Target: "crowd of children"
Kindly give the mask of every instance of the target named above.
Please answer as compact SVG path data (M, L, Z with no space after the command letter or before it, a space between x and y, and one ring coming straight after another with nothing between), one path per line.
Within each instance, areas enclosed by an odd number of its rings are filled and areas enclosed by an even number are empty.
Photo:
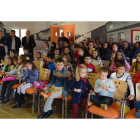
M121 80L127 82L128 87L125 96L127 96L129 101L129 105L130 109L134 109L135 88L132 82L132 78L128 72L140 72L140 51L136 51L140 48L139 42L136 43L136 47L134 47L133 54L127 53L126 41L123 42L125 46L119 46L115 43L112 42L112 37L109 42L110 43L104 42L102 46L99 40L90 41L89 37L87 43L81 41L78 46L76 43L75 45L73 41L67 42L60 41L59 43L52 42L51 47L49 47L49 43L47 42L44 43L44 48L42 52L37 52L34 61L44 61L44 65L43 68L49 69L51 78L49 83L44 89L44 91L48 90L53 84L59 90L47 98L45 102L44 108L43 112L36 118L47 118L53 114L52 107L53 100L63 94L66 101L68 97L68 92L70 88L72 99L72 118L77 118L78 111L78 107L79 103L83 103L84 110L86 110L87 101L88 93L91 93L90 100L95 105L102 108L102 109L107 110L107 105L111 105L113 101L113 94L116 90L114 85L111 79L116 79ZM17 103L11 108L19 108L25 102L24 98L26 89L32 87L34 82L39 80L39 73L34 63L30 56L29 47L24 47L24 55L16 57L14 50L10 50L10 54L7 54L4 67L1 71L1 80L6 77L15 77L15 79L10 81L3 81L1 85L1 89L0 100L2 104L6 104L9 100L11 93L13 85L18 84L22 81L22 83L17 89ZM96 80L95 85L93 90L87 77L87 73L94 73L99 74L100 78ZM109 61L109 68L103 67L103 60ZM132 63L132 55L136 55L136 62ZM98 72L95 65L99 65L101 67ZM7 95L6 93L7 88Z

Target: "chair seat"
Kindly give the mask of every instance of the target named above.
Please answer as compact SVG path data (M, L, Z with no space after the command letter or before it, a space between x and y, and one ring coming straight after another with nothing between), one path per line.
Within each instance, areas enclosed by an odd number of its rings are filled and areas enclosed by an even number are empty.
M135 107L134 109L131 110L125 117L125 119L140 119L140 118L135 117L134 114L136 111Z
M15 86L14 84L12 88L14 89L17 89L20 85L21 84L15 84Z
M102 109L103 108L100 108L94 105L90 107L89 107L88 111L93 114L107 118L113 119L118 118L120 113L119 112L119 107L117 103L113 102L112 105L111 105L107 107L107 111Z
M72 100L72 96L70 94L68 97L68 100Z
M38 89L36 89L36 91L35 90L32 86L31 88L26 89L25 92L28 94L34 94L34 91L36 92L38 92Z
M59 97L56 98L58 99L62 98L62 96L61 94Z

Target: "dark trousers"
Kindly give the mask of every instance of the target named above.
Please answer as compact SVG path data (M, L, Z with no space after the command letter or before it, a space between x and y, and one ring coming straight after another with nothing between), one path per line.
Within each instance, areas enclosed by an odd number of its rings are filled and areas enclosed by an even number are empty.
M6 98L7 99L9 100L10 95L11 96L13 84L14 85L19 83L19 80L14 80L12 81L4 81L2 85L1 93L1 97L4 97L5 95L6 89L8 84L8 88Z
M113 101L113 98L104 96L100 96L92 95L90 97L90 101L94 103L96 106L100 107L102 103L103 104L111 105Z

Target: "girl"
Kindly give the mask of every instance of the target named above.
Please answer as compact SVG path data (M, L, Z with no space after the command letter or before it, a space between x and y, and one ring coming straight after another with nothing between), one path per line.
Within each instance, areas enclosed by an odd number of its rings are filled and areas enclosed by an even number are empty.
M18 87L17 91L18 99L18 103L17 101L16 105L12 106L12 108L20 108L23 103L24 105L25 101L24 99L25 95L25 90L33 86L33 83L36 81L38 81L39 75L39 74L38 70L37 70L35 65L32 60L28 60L25 62L25 66L26 70L24 70L24 76L25 78L23 83Z
M11 93L13 85L17 84L19 83L19 79L22 78L23 78L23 72L22 68L24 63L26 59L26 55L22 55L18 57L18 64L15 68L15 69L9 72L4 73L7 74L6 77L16 77L16 80L10 81L4 81L2 85L1 95L0 100L2 104L7 104L5 103L9 102L9 98L12 92ZM5 98L6 88L8 84L8 88L6 97Z
M87 69L85 65L82 64L80 65L76 68L76 78L72 77L71 83L70 84L70 88L72 92L72 106L73 110L72 114L72 118L77 118L78 108L79 103L81 103L81 101L84 107L84 111L86 109L87 99L88 94L87 96L86 86L91 92L92 88L87 78Z
M44 56L47 56L49 52L49 46L48 42L45 42L44 44L44 48L42 52L43 57Z
M98 50L93 50L92 53L92 57L91 64L96 65L101 65L99 66L103 67L103 64L101 58L100 58Z
M6 64L4 65L3 72L8 72L14 69L13 61L12 57L8 57L7 59L6 57Z
M80 64L84 64L84 57L85 59L84 53L84 49L85 48L81 47L79 49L78 47L78 52L79 56L77 60L77 63Z
M112 51L111 54L111 58L109 62L109 68L111 66L114 61L116 52L114 51Z
M88 54L92 55L93 48L94 46L92 41L90 41L88 45Z
M41 58L41 54L42 53L38 52L37 51L35 61L43 61L42 56Z
M123 51L117 51L115 57L114 62L111 64L110 69L111 73L116 71L116 64L115 63L119 60L121 60L125 62L125 66L126 64L125 70L128 71L130 70L130 66L128 62L126 61L122 52Z
M69 55L70 54L64 54L63 53L62 58L64 62L64 66L65 70L66 70L70 72L70 76L73 76L73 68L71 62L70 64L71 59Z
M140 52L137 52L136 57L136 62L132 63L132 65L130 71L131 72L133 72L135 69L135 72L140 72Z

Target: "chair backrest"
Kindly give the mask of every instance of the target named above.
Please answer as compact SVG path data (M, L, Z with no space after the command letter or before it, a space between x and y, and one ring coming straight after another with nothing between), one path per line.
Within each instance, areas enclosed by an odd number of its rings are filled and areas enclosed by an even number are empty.
M116 91L117 92L113 93L113 98L118 100L122 100L125 96L126 91L127 87L127 83L123 81L114 79L112 79L113 82L116 89Z
M92 73L88 73L88 78L90 85L91 83L92 88L94 88L95 82L96 80L100 78L99 74Z
M137 83L136 86L136 101L140 101L140 83Z
M132 59L132 63L136 62L136 59Z
M103 67L109 68L109 61L103 60L102 59Z
M44 59L48 56L45 55L40 56L43 58L41 59Z
M100 65L94 65L96 69L96 70L98 74L101 67Z
M50 75L50 70L49 69L41 68L40 68L39 81L49 81Z
M42 61L33 61L38 70L40 70L40 68L43 68L44 62Z
M131 72L128 71L127 73L129 73L131 77L137 73Z

